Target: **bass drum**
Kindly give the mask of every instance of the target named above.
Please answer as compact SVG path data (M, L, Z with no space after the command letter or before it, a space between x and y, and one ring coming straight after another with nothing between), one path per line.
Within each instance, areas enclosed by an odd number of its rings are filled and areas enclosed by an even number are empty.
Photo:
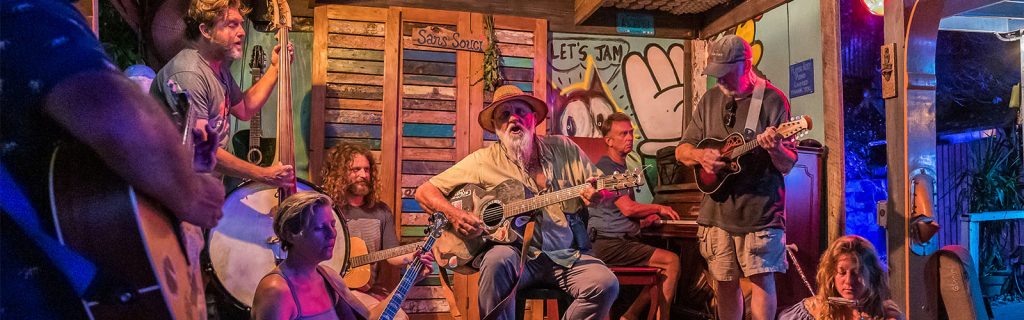
M277 188L261 183L249 181L232 190L227 196L223 208L223 216L216 227L209 231L207 252L214 280L237 308L246 313L251 308L257 286L261 279L275 268L277 264L286 257L286 252L280 249L273 230L271 211L278 203ZM338 272L346 269L349 256L348 230L344 220L338 216L335 207L337 237L332 258L321 263ZM298 178L297 191L323 191L304 180Z

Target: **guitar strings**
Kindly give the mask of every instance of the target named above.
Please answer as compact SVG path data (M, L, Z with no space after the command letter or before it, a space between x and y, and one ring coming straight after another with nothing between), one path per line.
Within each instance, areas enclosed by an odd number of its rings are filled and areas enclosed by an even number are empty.
M485 209L481 212L481 217L485 220L491 220L494 218L503 217L505 210L505 206L499 206L497 207L493 207ZM614 177L603 177L598 180L604 183L608 183L608 180L612 180Z

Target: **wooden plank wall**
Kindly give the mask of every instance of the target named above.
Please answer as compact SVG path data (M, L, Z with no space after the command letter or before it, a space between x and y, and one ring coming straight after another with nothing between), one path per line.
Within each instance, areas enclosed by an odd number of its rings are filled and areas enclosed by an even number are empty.
M376 8L330 5L315 8L313 83L314 87L311 136L311 171L318 172L322 165L324 149L341 142L363 143L373 149L380 167L383 200L394 208L400 227L399 234L403 243L418 241L423 237L428 215L413 198L414 189L471 152L498 140L493 134L485 134L477 123L477 116L493 94L483 92L483 85L476 82L482 75L483 53L416 46L411 31L417 27L437 26L480 37L484 35L483 14L475 13L396 7ZM547 65L547 22L543 20L495 15L496 36L502 55L501 70L507 82L546 101ZM412 289L402 308L414 319L450 319L451 307L443 296L436 271ZM454 280L456 299L464 319L474 319L482 317L476 305L478 275L455 275ZM538 133L544 133L546 126L540 125ZM316 183L320 178L318 174L312 177Z
M401 242L406 243L422 240L429 216L413 198L414 190L431 177L447 169L462 157L457 156L455 127L457 122L458 100L469 98L457 96L458 59L456 51L415 45L412 30L416 28L436 26L460 32L457 24L461 18L468 19L468 14L461 14L456 12L398 8L391 8L401 12L401 28L400 104L395 106L399 114L400 136L398 166L402 193L398 195L401 231ZM437 269L430 276L411 290L403 308L408 314L431 319L448 318L451 307L442 293Z

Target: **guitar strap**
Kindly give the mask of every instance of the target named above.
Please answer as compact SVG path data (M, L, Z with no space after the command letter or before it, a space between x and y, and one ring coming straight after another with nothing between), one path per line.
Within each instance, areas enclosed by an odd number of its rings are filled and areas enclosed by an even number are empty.
M453 291L453 286L445 267L443 267L435 261L439 275L440 280L443 288L442 292L449 304L449 313L454 320L462 320L462 317L457 300Z
M758 132L757 127L762 104L766 87L766 80L757 77L752 97L748 110L748 114L746 120L744 134L745 136L751 133L755 134Z
M503 309L515 297L521 278L528 257L527 257L529 246L533 236L536 221L531 217L530 221L526 224L524 232L523 241L516 280L511 287L512 292L506 295L504 299L486 314L487 315L481 319L485 320L493 320L500 316Z
M97 276L98 271L96 266L91 262L43 231L36 212L8 172L4 165L0 162L0 190L5 190L0 198L0 211L14 222L48 258L49 260L64 277L79 297L84 297L89 293L90 285Z

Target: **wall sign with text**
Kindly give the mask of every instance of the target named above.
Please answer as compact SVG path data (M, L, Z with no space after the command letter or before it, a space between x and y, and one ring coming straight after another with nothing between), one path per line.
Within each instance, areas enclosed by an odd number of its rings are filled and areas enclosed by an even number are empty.
M485 41L480 37L475 37L455 31L435 26L413 29L412 37L416 45L423 46L457 50L481 52L483 51Z
M790 67L790 83L789 98L793 98L809 94L814 93L814 71L813 60L809 59L792 65Z

